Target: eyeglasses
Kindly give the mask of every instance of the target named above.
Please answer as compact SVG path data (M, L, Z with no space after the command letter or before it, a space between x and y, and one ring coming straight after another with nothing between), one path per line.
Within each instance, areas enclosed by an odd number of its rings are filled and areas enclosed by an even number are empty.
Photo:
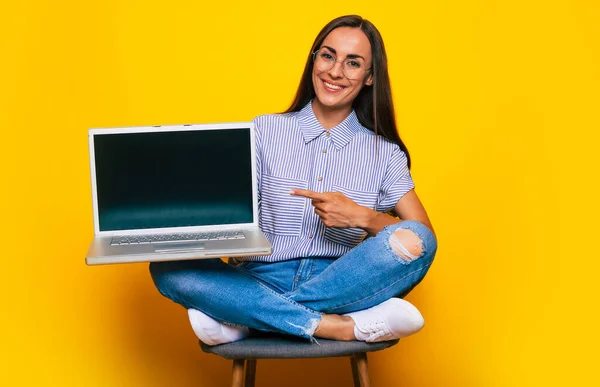
M335 66L336 62L342 62L342 71L345 77L350 80L362 79L370 68L366 68L366 62L361 58L346 58L342 61L338 61L334 53L325 47L323 47L313 53L313 60L316 67L323 72L331 70Z

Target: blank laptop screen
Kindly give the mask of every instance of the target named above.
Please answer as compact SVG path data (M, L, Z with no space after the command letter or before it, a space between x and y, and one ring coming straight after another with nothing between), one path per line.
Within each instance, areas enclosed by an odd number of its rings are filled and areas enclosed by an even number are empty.
M219 130L198 130L142 133L104 134L94 136L94 145L99 223L100 231L232 224L253 222L251 157L251 134L249 128Z

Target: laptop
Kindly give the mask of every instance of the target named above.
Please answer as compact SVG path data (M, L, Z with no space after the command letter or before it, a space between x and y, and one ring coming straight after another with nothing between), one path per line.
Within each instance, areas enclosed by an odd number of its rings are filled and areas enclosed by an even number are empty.
M94 238L86 256L86 264L91 265L229 257L271 254L271 247L258 226L258 204L256 168L255 132L253 123L227 123L223 124L163 126L128 128L89 129L89 140L94 226Z

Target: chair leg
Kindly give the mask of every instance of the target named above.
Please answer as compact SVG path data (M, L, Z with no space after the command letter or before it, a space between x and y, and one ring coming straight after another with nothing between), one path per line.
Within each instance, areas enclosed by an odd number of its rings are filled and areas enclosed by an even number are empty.
M366 353L359 353L352 357L351 358L351 364L353 375L354 383L355 387L370 387L370 382L368 373L367 358Z
M253 387L255 386L256 364L257 363L256 359L248 359L246 363L245 383L244 387Z
M233 362L233 368L232 387L244 387L244 369L245 359L235 359Z
M360 382L358 377L358 373L355 356L350 356L350 360L353 378L354 383L354 387L360 387Z

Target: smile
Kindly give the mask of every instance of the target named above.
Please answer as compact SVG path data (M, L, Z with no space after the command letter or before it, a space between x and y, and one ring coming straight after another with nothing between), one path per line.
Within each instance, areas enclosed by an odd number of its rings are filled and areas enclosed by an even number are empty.
M323 80L323 83L327 89L329 89L333 91L336 91L343 90L345 87L337 85L335 85Z

